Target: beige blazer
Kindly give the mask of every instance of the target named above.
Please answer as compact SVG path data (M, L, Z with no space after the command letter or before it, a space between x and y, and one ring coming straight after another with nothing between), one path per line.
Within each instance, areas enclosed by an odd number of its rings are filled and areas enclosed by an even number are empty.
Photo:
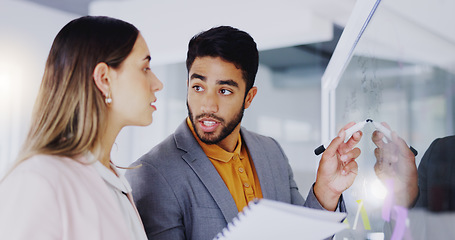
M0 239L7 239L11 240L20 239L57 239L61 240L92 239L131 239L129 230L119 205L103 180L92 165L82 163L87 161L85 157L78 158L78 162L69 158L45 155L39 155L27 160L18 166L0 185Z

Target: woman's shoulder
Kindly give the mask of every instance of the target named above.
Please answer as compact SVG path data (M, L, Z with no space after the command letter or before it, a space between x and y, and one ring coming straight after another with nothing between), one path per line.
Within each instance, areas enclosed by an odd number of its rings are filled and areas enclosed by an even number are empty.
M18 168L21 167L27 169L40 169L43 167L57 167L55 168L61 167L65 167L75 165L79 165L83 163L85 158L72 158L64 156L52 155L43 154L39 154L31 157L25 160L21 163L19 164Z
M91 185L102 186L103 182L91 164L85 163L81 163L79 159L59 156L47 155L35 155L26 160L21 163L9 173L0 185L0 188L15 188L19 186L25 189L35 188L46 189L52 189L53 192L57 194L63 194L68 191L86 191L84 186Z
M11 173L12 175L19 174L21 175L25 173L31 175L35 175L42 176L46 178L53 178L61 176L70 176L77 172L84 171L88 168L89 164L84 163L85 158L73 158L62 156L40 154L39 155L35 155L25 160L18 165Z

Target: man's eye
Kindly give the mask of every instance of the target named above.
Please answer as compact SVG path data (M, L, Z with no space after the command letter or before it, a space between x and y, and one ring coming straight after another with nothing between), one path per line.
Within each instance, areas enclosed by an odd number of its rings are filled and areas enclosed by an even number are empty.
M232 91L225 89L221 89L220 92L221 94L226 95L232 94Z
M200 92L204 90L201 86L193 86L193 89L198 92Z

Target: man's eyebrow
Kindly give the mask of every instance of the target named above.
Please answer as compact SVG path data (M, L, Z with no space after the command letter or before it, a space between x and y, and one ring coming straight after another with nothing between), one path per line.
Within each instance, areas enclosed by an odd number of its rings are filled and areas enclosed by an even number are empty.
M190 80L196 79L200 79L202 81L206 81L206 77L196 73L194 73L190 76Z
M228 79L230 80L217 80L217 84L220 85L227 85L238 88L239 87L237 82L234 81L234 80Z
M238 83L231 79L227 79L229 80L217 80L216 83L218 85L226 85L238 88L239 87ZM189 81L196 79L198 79L205 82L207 79L206 77L196 73L193 73L190 77Z

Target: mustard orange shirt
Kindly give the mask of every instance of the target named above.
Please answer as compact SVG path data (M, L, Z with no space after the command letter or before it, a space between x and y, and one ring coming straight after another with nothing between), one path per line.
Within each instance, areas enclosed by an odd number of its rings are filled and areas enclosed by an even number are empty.
M248 205L248 203L256 198L262 198L262 194L260 184L253 163L250 158L246 145L242 143L241 135L239 134L237 145L234 152L228 152L215 144L206 144L199 140L195 132L191 121L187 117L187 123L194 136L203 150L214 166L225 183L231 194L236 204L238 211L242 211L244 207Z

